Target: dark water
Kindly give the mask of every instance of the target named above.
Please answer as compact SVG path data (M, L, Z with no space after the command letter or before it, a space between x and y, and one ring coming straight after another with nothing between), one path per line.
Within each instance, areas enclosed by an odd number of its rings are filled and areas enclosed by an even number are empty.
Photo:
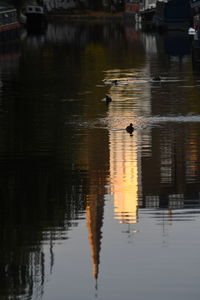
M191 57L191 40L187 34L175 32L163 35L142 32L131 25L120 23L94 23L49 24L47 32L39 36L30 36L23 30L16 39L1 39L0 44L0 235L0 299L87 300L91 299L120 300L199 299L200 257L200 86L200 74ZM135 128L132 136L123 129L132 122ZM158 83L152 80L153 75L160 75L162 80ZM108 104L103 101L106 94L114 100ZM112 80L119 80L113 85Z

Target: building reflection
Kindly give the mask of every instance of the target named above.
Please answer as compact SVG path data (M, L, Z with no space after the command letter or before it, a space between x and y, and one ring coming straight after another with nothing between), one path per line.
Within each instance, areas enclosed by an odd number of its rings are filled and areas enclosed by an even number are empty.
M129 123L132 122L134 127L140 127L139 120L141 115L147 115L151 113L150 90L150 85L145 79L137 80L141 77L145 77L147 78L151 76L145 63L138 73L138 64L140 64L140 60L135 63L135 68L125 71L116 70L114 73L107 71L105 80L107 81L112 80L114 76L120 80L122 84L111 86L109 92L114 102L110 103L107 114L109 131L110 172L111 184L111 193L113 194L114 202L114 218L120 222L129 224L138 222L138 212L139 202L142 196L141 171L141 153L140 149L141 139L141 133L139 130L135 130L131 136L124 130ZM141 34L140 33L130 35L134 38L135 44L141 45ZM148 140L149 136L148 134L144 134L143 138ZM139 102L137 98L146 99ZM128 33L130 34L130 27Z
M0 251L1 261L0 267L1 281L0 287L1 295L9 295L9 297L16 295L21 296L25 295L30 297L37 291L38 294L42 294L46 277L52 270L54 262L53 246L57 240L63 239L67 239L67 233L70 228L76 226L76 220L84 210L84 194L80 188L83 178L77 169L71 174L59 164L53 163L51 159L39 158L20 159L13 157L12 159L8 158L0 161L1 170L0 175L0 182L1 202L0 209L1 213L0 224L0 239L2 247ZM49 249L49 255L45 257L44 246Z
M132 138L126 132L122 131L120 132L110 131L110 175L112 179L112 183L111 192L114 198L114 209L115 219L116 219L123 223L136 223L138 218L138 200L141 190L139 170L140 166L138 165L140 161L138 152L132 150L137 148L137 142L138 136L136 132ZM112 116L112 107L109 110L109 116ZM108 124L111 126L113 124ZM125 145L122 147L121 145Z
M10 63L6 72L7 77L4 81L1 93L1 99L7 113L0 115L0 134L1 138L0 151L0 193L1 197L0 240L2 245L0 269L1 279L0 291L6 298L23 297L31 298L36 293L40 298L44 290L45 279L52 270L54 262L54 244L59 240L68 238L68 230L77 225L79 216L86 212L89 242L91 247L91 255L93 267L93 276L97 281L99 269L105 195L108 172L109 158L108 146L102 149L100 157L96 161L95 156L103 144L108 145L108 134L101 135L102 139L96 136L88 134L87 129L84 135L87 141L83 141L84 147L80 150L80 137L75 135L73 127L65 128L65 121L73 111L73 103L58 102L66 92L66 83L63 89L54 90L54 75L50 72L53 68L55 51L50 47L44 47L44 36L36 36L24 35L22 39L21 50L23 54L16 64ZM69 43L74 42L80 44L77 39L69 38L74 34L69 27L69 32L65 32L61 25L61 31L56 33L50 29L45 37L53 43L57 40ZM63 72L55 77L59 80L65 76L66 80L71 88L69 93L73 94L79 89L79 85L73 81L73 77L62 68ZM96 31L93 26L89 26L82 37L82 44L87 44L88 40L92 40ZM111 23L101 31L104 39L108 39L114 28ZM43 72L44 67L46 71L46 77L38 76L38 71ZM49 247L49 258L43 248ZM45 48L41 52L36 50L41 46ZM17 84L21 77L23 85ZM81 111L88 117L88 107L87 112ZM63 64L64 59L60 59L59 63ZM35 64L32 64L33 56ZM95 100L91 97L91 103ZM81 28L77 25L76 30ZM73 146L77 144L77 149Z
M171 209L199 206L200 202L199 190L200 170L198 163L200 155L199 148L199 123L188 122L180 124L175 118L175 123L168 123L163 127L159 128L153 128L150 133L151 137L148 156L143 146L141 157L141 168L142 178L143 196L141 200L141 207L161 208L161 207ZM151 59L148 68L151 74L157 72L155 65L159 61L161 71L168 76L173 76L175 69L187 72L192 67L188 56L191 52L191 41L188 35L181 33L173 32L165 34L161 37L156 37L154 47L156 55ZM151 112L154 117L158 115L165 116L171 114L177 115L183 111L183 104L191 106L186 95L183 91L183 89L179 89L179 97L182 101L170 101L169 95L175 100L177 96L176 85L172 84L168 86L168 91L162 97L162 106L160 102L161 100L159 89L152 83L150 90L151 98ZM199 95L194 86L195 96L193 101L197 101ZM169 60L162 60L162 53L168 56ZM188 85L190 85L193 79L188 77ZM142 136L142 144L145 146L146 142ZM148 47L146 47L147 55L149 52ZM198 107L196 113L200 113ZM146 41L145 45L149 45Z
M110 135L102 134L103 138L102 142L87 134L89 148L80 153L90 172L90 189L87 195L87 205L86 209L88 233L93 265L93 275L97 280L99 271L104 207L104 200L106 192L105 186L109 183L111 187L110 193L114 196L114 218L121 223L130 225L138 222L138 208L162 208L166 209L162 215L163 237L165 233L164 226L173 224L173 220L176 216L175 209L200 206L199 189L199 180L200 168L198 164L200 153L198 128L195 124L185 125L170 124L156 128L141 128L145 118L141 119L141 115L145 116L161 114L166 115L166 106L172 113L180 110L181 103L177 104L169 102L167 98L161 99L169 105L163 106L164 110L160 112L160 90L154 89L154 84L147 80L146 85L130 84L109 85L109 94L114 101L107 106L107 125ZM142 75L150 79L155 70L150 63L151 59L147 59L144 68L138 73L137 68L124 71L106 71L104 80L108 82L117 78L124 82ZM141 38L146 48L146 57L154 56L157 61L157 47L161 47L160 54L164 51L163 45L167 46L165 50L170 51L171 40L167 36L167 42L158 43L156 37L142 36L137 35L133 38ZM180 66L180 58L188 54L188 49L177 49L168 53L170 57L178 57L177 62ZM131 137L124 129L130 120L137 128ZM103 149L98 165L93 155L98 149ZM170 68L175 68L169 63L167 67L170 74ZM102 145L109 145L108 153ZM109 172L105 167L109 160ZM187 61L183 67L187 69Z
M164 128L159 134L159 139L156 135L156 129L153 133L154 137L152 140L152 153L151 157L142 157L142 174L143 196L142 207L151 207L155 208L164 207L172 209L173 208L182 208L190 206L199 206L200 202L199 191L200 169L197 162L200 156L199 147L199 136L197 127L191 124L190 126L182 126L186 128L182 129L176 125L176 131L171 128L172 124L168 130L168 132L175 133L168 135Z
M24 63L23 68L20 68L20 56L17 51L18 55L7 55L5 60L0 60L0 69L2 73L2 82L0 96L2 108L0 116L0 136L1 140L0 147L0 241L1 245L0 254L0 275L1 279L0 286L0 298L5 299L31 298L36 294L40 299L44 289L45 280L52 271L54 262L54 245L58 239L68 239L68 229L77 226L79 216L85 213L85 197L87 186L87 178L85 170L79 168L73 164L66 144L73 135L72 129L65 132L64 127L66 115L64 114L62 104L55 101L54 97L44 97L42 102L32 83L33 77L27 75L31 71L28 67L30 60ZM24 77L27 90L16 82L20 76ZM42 88L45 82L38 83L37 88ZM49 249L49 257L45 252L44 248Z
M6 78L1 89L1 99L6 113L0 115L0 200L0 241L2 246L0 252L1 295L10 298L27 297L31 298L36 290L41 296L48 272L52 272L54 261L54 245L58 239L68 239L68 230L77 225L80 215L86 214L88 237L91 250L91 262L93 266L93 276L97 281L99 274L101 245L104 216L105 196L108 192L107 185L111 186L110 192L114 197L114 218L121 223L135 224L138 220L138 208L168 208L168 220L172 223L173 209L199 205L199 181L200 167L198 163L200 158L200 145L199 126L194 124L185 125L184 129L172 124L166 127L141 129L140 115L158 115L160 104L160 92L155 90L152 83L113 86L109 86L109 93L115 101L108 106L93 105L94 95L87 94L86 105L81 106L79 112L85 121L91 114L106 115L109 130L81 128L81 136L69 123L66 131L64 124L72 111L77 116L76 107L69 103L65 104L57 101L57 97L61 99L66 91L66 81L72 95L80 89L78 80L73 84L73 76L63 71L56 78L60 79L65 76L64 90L54 90L52 71L55 61L50 59L57 52L51 49L43 49L42 54L45 58L40 66L49 70L46 83L38 81L38 73L33 68L31 79L28 75L32 66L31 61L34 56L40 62L37 51L32 51L32 43L37 47L44 43L43 39L37 43L31 38L28 45L24 46L27 60L21 68L18 59L5 70ZM144 62L139 50L135 62L135 66L129 71L112 73L107 71L105 80L115 78L127 79L144 75L149 78L155 71L156 62L152 67L148 59ZM129 29L127 36L131 35L140 50L146 49L146 57L154 56L158 60L156 38L151 36L146 41L143 35L131 33ZM67 34L67 43L80 43L70 26L67 32L59 27L59 34L51 30L48 33L48 39L54 38L53 42L64 41ZM179 111L181 104L169 103L167 96L161 100L167 102L170 112ZM124 129L131 120L137 128L131 137ZM104 39L109 39L114 27L110 24L107 31L101 31ZM24 79L25 87L18 85L14 77L15 72ZM93 38L93 35L83 33L82 45ZM49 247L49 258L45 257L44 246ZM38 98L37 90L43 91ZM62 56L59 63L64 64ZM33 87L32 80L38 85ZM163 42L160 50L163 54ZM167 68L164 62L163 69ZM169 63L167 71L171 67Z
M154 83L149 83L148 80L141 88L134 81L134 85L129 84L109 87L110 96L115 100L115 104L111 103L108 110L109 128L119 128L120 131L110 130L109 134L110 144L110 171L113 188L115 217L122 222L135 222L137 219L137 207L149 207L156 208L163 207L171 209L178 208L182 208L200 204L199 191L199 178L200 170L198 163L200 155L199 150L199 142L198 126L193 123L178 125L169 123L167 126L159 128L151 128L139 131L135 131L132 138L125 134L121 129L125 128L127 124L124 120L131 120L136 127L146 121L144 117L139 125L138 121L142 116L149 116L164 115L181 111L182 102L177 103L169 101L168 94L162 96L162 105L160 105L160 89L155 87ZM138 78L144 73L146 78L152 78L150 77L158 71L154 68L162 58L162 52L169 56L169 61L163 63L163 69L169 76L176 65L186 71L189 66L189 62L186 56L190 54L191 41L187 35L180 33L170 33L160 37L150 34L146 34L137 35L133 33L134 39L138 38L142 40L146 52L145 55L152 58L146 60L146 64L140 74L136 73L136 69L130 69L131 79ZM124 74L123 71L112 73L106 72L106 81L112 80L113 76L127 83L130 75ZM171 93L175 98L175 91L173 83L169 88ZM176 47L173 47L173 40L177 40ZM170 59L173 59L175 65L171 64ZM185 95L181 94L182 98L185 99Z

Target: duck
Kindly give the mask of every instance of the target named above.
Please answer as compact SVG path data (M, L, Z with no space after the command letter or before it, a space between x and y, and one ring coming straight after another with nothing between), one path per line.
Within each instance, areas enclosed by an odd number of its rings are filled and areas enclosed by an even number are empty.
M116 85L118 84L118 80L112 80L112 83Z
M160 76L154 76L153 79L155 81L160 81L161 80Z
M107 95L105 97L106 103L112 102L112 98Z
M133 133L134 129L133 125L131 122L130 125L126 127L126 131L131 134Z

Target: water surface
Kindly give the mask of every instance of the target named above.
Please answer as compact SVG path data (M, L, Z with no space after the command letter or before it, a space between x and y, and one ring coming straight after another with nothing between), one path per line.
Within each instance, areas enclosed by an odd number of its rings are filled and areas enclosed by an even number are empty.
M47 33L37 36L28 34L24 31L13 41L1 40L0 72L1 76L0 89L0 231L1 251L0 260L0 299L54 300L75 299L129 300L160 299L192 300L199 299L200 249L199 219L200 215L200 104L200 78L197 66L192 62L190 37L185 33L176 32L160 35L156 33L145 33L129 24L105 22L81 23L48 23ZM125 129L132 122L135 128L133 135L128 134ZM113 99L108 105L104 100L106 93ZM151 80L155 74L161 76L161 81Z

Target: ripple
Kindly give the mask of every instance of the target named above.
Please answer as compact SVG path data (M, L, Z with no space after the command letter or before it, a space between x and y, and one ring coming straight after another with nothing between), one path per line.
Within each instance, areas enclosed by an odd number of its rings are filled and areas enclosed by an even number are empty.
M83 121L79 120L79 121L76 120L66 121L65 124L70 125L75 125L80 128L82 127L91 129L94 128L109 130L124 130L128 123L132 122L136 130L140 129L144 129L147 127L157 126L161 125L165 123L199 123L200 121L200 115L180 115L176 116L151 116L147 117L139 116L135 116L131 117L131 116L110 117L100 118L88 121Z
M175 79L166 79L164 78L160 80L154 80L151 78L128 78L130 79L124 78L119 78L121 79L115 78L111 78L113 79L105 80L103 81L105 85L117 85L132 84L136 84L153 83L174 83L186 81L187 80Z
M200 122L200 115L187 115L185 116L182 115L178 116L164 116L140 117L136 117L124 116L119 118L115 117L110 118L110 117L103 118L99 120L100 123L105 125L112 124L113 128L118 128L125 127L127 123L132 122L136 128L138 127L142 128L149 125L158 125L164 123L189 123L196 122L196 123Z

